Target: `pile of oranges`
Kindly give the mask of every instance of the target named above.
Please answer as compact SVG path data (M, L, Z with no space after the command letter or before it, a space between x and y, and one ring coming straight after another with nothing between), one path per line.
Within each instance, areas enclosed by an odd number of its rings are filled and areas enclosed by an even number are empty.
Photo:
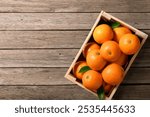
M103 87L105 93L108 93L112 88L113 87L121 83L123 79L124 75L124 67L128 62L128 56L134 54L139 50L140 46L140 41L138 37L130 31L127 27L121 26L120 26L113 28L110 25L106 24L100 24L94 29L93 33L93 37L94 41L87 43L82 52L83 56L84 56L85 60L81 61L77 61L74 67L73 68L73 74L76 78L82 82L83 86L95 92L101 87Z

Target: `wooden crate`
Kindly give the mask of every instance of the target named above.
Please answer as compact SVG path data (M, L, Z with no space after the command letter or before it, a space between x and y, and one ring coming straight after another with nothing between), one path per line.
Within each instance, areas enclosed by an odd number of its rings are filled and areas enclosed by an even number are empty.
M131 57L128 63L125 67L125 72L124 76L126 75L128 71L139 52L141 48L145 42L148 36L148 35L141 31L135 28L119 19L103 11L101 11L98 17L89 33L80 49L72 63L65 75L66 78L76 84L88 91L97 96L97 93L94 92L88 89L82 85L82 83L77 80L73 75L71 71L75 64L79 59L82 53L82 51L86 44L91 40L92 36L92 34L96 26L102 23L107 22L118 22L123 26L127 27L140 38L141 44L139 51L133 55ZM110 95L108 95L104 98L107 100L113 99L112 98L117 90L120 84L116 86L115 86L109 94Z

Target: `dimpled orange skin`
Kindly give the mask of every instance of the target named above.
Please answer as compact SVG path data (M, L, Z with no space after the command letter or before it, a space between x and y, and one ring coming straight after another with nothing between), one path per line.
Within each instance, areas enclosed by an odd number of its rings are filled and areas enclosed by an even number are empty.
M97 43L93 42L89 42L91 43L87 43L87 44L83 50L83 56L86 57L89 52L94 49L100 49L100 47Z
M119 41L123 35L130 33L132 32L127 28L125 27L118 27L113 29L114 31L114 39L116 42L120 42Z
M88 54L86 58L87 65L92 69L95 70L101 70L107 63L107 61L101 56L100 51L99 49L93 49L95 50L91 50Z
M128 60L128 56L121 52L121 54L119 58L120 59L118 59L113 63L116 63L122 66L126 64Z
M100 52L103 58L110 62L116 61L120 56L121 55L121 51L117 42L113 41L108 41L104 43L101 45L101 47Z
M102 81L102 76L99 72L92 70L88 70L90 71L85 72L82 79L82 82L85 87L91 90L95 90L94 91L98 89L100 87L101 87L103 80Z
M113 39L113 34L114 36L112 28L108 25L106 24L102 24L98 26L97 26L94 31L93 33L93 37L96 42L100 44L104 43L105 42Z
M140 41L138 37L136 35L132 34L126 34L120 39L119 44L119 46L123 53L128 54L126 55L130 55L134 54L139 50L140 46Z
M115 63L113 63L109 65L102 71L102 76L104 81L109 84L112 85L117 85L121 83L123 79L124 73L124 69L119 65Z
M87 63L84 61L81 61L77 62L73 68L73 73L75 77L81 80L82 78L84 73L81 73L79 72L82 67L87 66Z

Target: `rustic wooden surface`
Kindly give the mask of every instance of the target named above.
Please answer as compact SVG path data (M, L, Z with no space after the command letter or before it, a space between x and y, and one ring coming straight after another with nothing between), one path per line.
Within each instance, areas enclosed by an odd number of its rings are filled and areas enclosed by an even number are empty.
M150 4L149 0L138 0L134 1L128 0L125 1L121 0L113 0L109 1L99 0L45 0L39 0L1 0L0 3L0 93L0 99L97 99L96 97L64 78L64 75L78 51L101 10L103 10L119 18L137 28L145 32L149 35L150 33ZM124 81L118 90L113 99L150 99L150 37L148 39L128 73Z

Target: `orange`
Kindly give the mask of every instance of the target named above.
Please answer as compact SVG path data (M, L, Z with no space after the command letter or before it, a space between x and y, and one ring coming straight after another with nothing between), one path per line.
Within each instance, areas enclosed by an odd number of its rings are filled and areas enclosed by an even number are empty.
M121 53L120 57L113 63L116 63L122 66L126 64L128 60L128 56L123 53Z
M85 87L91 90L96 90L100 87L101 87L103 80L102 82L102 77L100 73L96 71L92 70L88 70L90 71L85 72L82 79L82 82Z
M104 81L109 84L112 85L117 85L121 83L123 79L124 73L124 69L119 65L115 63L113 63L107 66L106 67L102 72L102 76Z
M100 44L104 43L105 42L113 39L113 31L111 27L109 25L105 24L100 24L102 25L97 26L94 31L93 33L93 37L96 42Z
M108 41L104 43L103 43L101 47L100 52L103 58L110 62L116 61L120 56L121 55L121 51L117 42L113 41Z
M73 69L73 73L75 77L81 80L83 76L84 73L81 73L79 72L82 67L87 66L87 63L84 61L79 61L74 65Z
M120 42L119 41L123 35L128 34L126 33L131 33L131 32L128 28L124 27L118 27L113 29L114 31L114 39L116 42Z
M82 52L84 57L86 57L89 52L94 49L100 49L100 46L94 42L89 42L91 43L87 43L83 50L83 52Z
M91 50L88 54L86 58L87 65L92 69L95 70L101 70L106 64L107 63L105 59L101 56L100 51L99 49L93 49L95 50Z
M119 46L123 53L128 54L126 55L130 55L134 54L139 50L140 46L140 41L138 37L134 34L126 34L120 39L119 44Z
M105 93L109 93L113 87L113 86L104 82L103 81L103 86Z

